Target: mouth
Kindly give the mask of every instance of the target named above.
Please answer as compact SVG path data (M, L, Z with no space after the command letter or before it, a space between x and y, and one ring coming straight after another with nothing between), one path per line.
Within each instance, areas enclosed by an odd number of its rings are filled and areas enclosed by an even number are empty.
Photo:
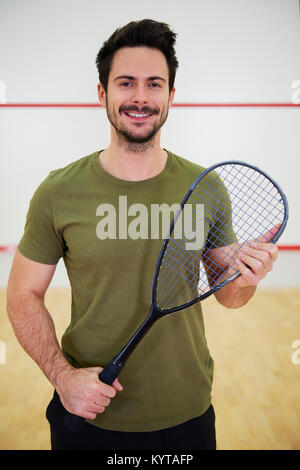
M133 120L140 121L144 121L150 118L153 114L151 113L141 113L125 112L125 115L131 119Z

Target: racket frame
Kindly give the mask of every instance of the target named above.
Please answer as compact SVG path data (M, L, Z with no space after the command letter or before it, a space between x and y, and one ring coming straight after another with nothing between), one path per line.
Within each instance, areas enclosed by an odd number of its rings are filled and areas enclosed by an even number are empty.
M280 237L286 226L288 218L288 206L287 199L280 187L271 177L257 167L242 161L236 160L229 160L212 165L203 171L190 186L171 222L167 236L164 240L162 247L158 256L152 282L151 306L149 314L117 356L115 356L99 375L99 378L106 383L111 384L121 371L125 363L132 352L152 325L160 318L192 306L196 303L205 299L216 292L220 289L228 284L241 275L239 271L236 272L216 286L192 300L182 305L166 309L159 308L156 301L156 293L158 276L163 258L176 222L197 184L210 172L221 166L230 165L238 165L250 168L260 173L272 183L279 193L282 199L284 206L284 216L282 224L279 230L270 242L275 243Z
M152 296L151 301L154 309L161 313L161 317L179 311L195 304L196 303L205 299L216 292L220 289L228 284L241 275L242 274L238 271L222 282L205 293L200 295L191 301L179 306L166 309L160 309L156 302L157 281L161 264L177 219L182 212L184 207L198 183L209 173L221 166L236 164L250 168L260 173L272 183L282 198L284 206L284 216L282 224L279 230L270 242L274 244L276 243L282 234L286 226L288 219L288 203L285 195L277 182L263 171L257 167L248 163L238 160L229 160L215 164L204 170L191 185L183 199L171 222L168 235L164 240L161 250L158 256L152 283Z

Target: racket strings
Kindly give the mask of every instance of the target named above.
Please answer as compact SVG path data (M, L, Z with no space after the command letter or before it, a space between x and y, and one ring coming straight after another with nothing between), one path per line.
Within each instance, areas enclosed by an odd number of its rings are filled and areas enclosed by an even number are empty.
M253 199L254 193L257 199L253 201L256 205L261 207L262 202L264 201L269 204L275 201L274 196L274 192L279 193L272 183L261 174L250 168L247 168L246 172L242 176L240 180L236 183L237 174L234 178L230 173L228 169L224 166L220 172L220 177L226 181L227 190L229 189L232 197L234 197L243 202L243 198L239 194L247 194ZM275 211L279 210L274 202L272 207ZM256 173L255 177L252 175ZM251 176L250 171L252 174Z
M177 240L175 243L171 244L167 255L164 259L164 262L160 273L158 279L161 279L160 284L160 302L163 303L167 298L169 303L175 300L175 302L178 300L178 296L174 300L174 297L180 290L180 295L182 295L182 281L188 281L184 285L185 290L189 293L187 295L192 293L197 296L197 284L199 280L199 267L200 257L188 252L184 253L182 247L178 248L179 244ZM181 269L177 269L179 265Z
M282 200L277 190L278 197L274 198L274 189L276 189L273 184L262 175L259 172L256 179L250 179L251 187L248 183L250 167L243 177L243 190L247 197L240 197L241 187L238 188L239 193L235 193L235 191L238 186L236 183L232 186L232 174L230 179L227 183L227 187L230 191L231 199L235 207L233 214L233 220L238 210L239 212L239 217L247 227L243 226L243 233L246 234L248 239L254 236L255 225L259 225L260 231L262 229L269 230L269 224L272 224L276 215L280 217L282 214L283 207L278 207L278 203ZM267 183L267 186L262 186L257 183L257 179ZM267 208L267 212L261 213L266 207L262 207L262 202L264 201ZM256 190L258 188L265 193L264 197ZM261 195L261 201L254 200L254 194L256 198ZM247 205L247 212L242 213L245 209L245 205ZM224 178L224 176L221 171L220 175ZM271 202L276 200L276 205ZM225 166L224 171L228 171ZM253 186L255 182L257 186ZM221 196L220 192L217 194ZM251 198L251 205L249 201ZM267 188L269 185L269 191Z
M186 244L191 241L185 234L179 239L174 237L175 228L179 218L175 222L174 229L169 240L162 260L156 287L157 305L162 310L173 308L190 302L222 282L237 271L235 262L240 250L245 243L260 239L276 225L282 222L284 217L284 205L280 194L271 181L258 171L241 164L228 165L224 164L200 180L189 197L187 204L192 204L192 219L191 224L192 234L199 230L197 224L196 209L198 204L204 204L204 215L203 228L205 237L203 246L199 249L187 249ZM209 266L206 273L205 265Z
M168 245L169 250L165 252L164 260L159 277L162 280L160 284L160 306L164 305L167 298L167 304L178 303L180 296L182 304L192 294L197 297L200 291L202 295L212 286L208 286L204 267L200 263L202 252L196 251L187 251L184 246L187 241L187 237L183 237L182 240L176 240L173 238ZM217 191L212 196L210 203L211 211L218 211L219 201L219 197L224 195ZM182 283L187 277L190 290L184 297L182 296L183 290ZM196 201L191 196L188 203L198 204L204 199L195 192L193 197L198 197ZM215 280L221 276L216 263L216 269L212 269L215 275ZM195 218L193 221L193 232L196 228ZM178 263L184 262L179 271L178 269ZM203 283L199 283L199 279L205 279ZM172 273L168 272L171 267ZM166 271L169 276L165 276ZM211 234L215 235L214 230ZM177 293L181 294L175 297ZM190 261L186 258L193 259ZM174 261L171 264L170 260ZM235 241L233 237L232 242ZM188 265L191 267L189 270Z

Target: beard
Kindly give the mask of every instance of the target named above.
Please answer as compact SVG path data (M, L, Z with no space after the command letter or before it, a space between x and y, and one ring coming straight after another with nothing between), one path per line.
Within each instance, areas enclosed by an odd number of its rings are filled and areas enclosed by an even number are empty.
M148 149L154 146L154 138L168 117L168 105L165 112L162 113L160 119L152 124L152 126L142 135L137 135L123 124L118 124L118 119L115 111L109 107L108 99L107 101L106 113L110 123L115 129L119 145L131 152L138 153L144 152ZM159 109L145 106L140 109L134 105L129 106L121 106L119 110L119 114L127 112L144 113L146 114L159 115Z

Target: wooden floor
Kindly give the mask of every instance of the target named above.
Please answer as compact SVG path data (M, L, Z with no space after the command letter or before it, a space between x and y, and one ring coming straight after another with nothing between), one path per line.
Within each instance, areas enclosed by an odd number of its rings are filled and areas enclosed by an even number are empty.
M292 363L292 343L296 340L300 340L300 290L293 289L259 290L255 297L243 308L236 310L227 310L218 305L214 298L207 299L203 304L207 338L210 350L215 362L215 374L213 390L213 399L216 415L217 445L219 449L242 449L279 450L300 449L300 364ZM27 356L15 338L5 312L5 289L0 290L0 339L2 347L0 362L4 362L3 351L3 342L6 348L6 364L0 364L0 449L5 450L50 449L48 424L44 416L44 412L52 394L52 388L33 361ZM46 301L49 310L53 316L59 339L68 322L70 307L70 293L68 289L53 289L48 290Z

